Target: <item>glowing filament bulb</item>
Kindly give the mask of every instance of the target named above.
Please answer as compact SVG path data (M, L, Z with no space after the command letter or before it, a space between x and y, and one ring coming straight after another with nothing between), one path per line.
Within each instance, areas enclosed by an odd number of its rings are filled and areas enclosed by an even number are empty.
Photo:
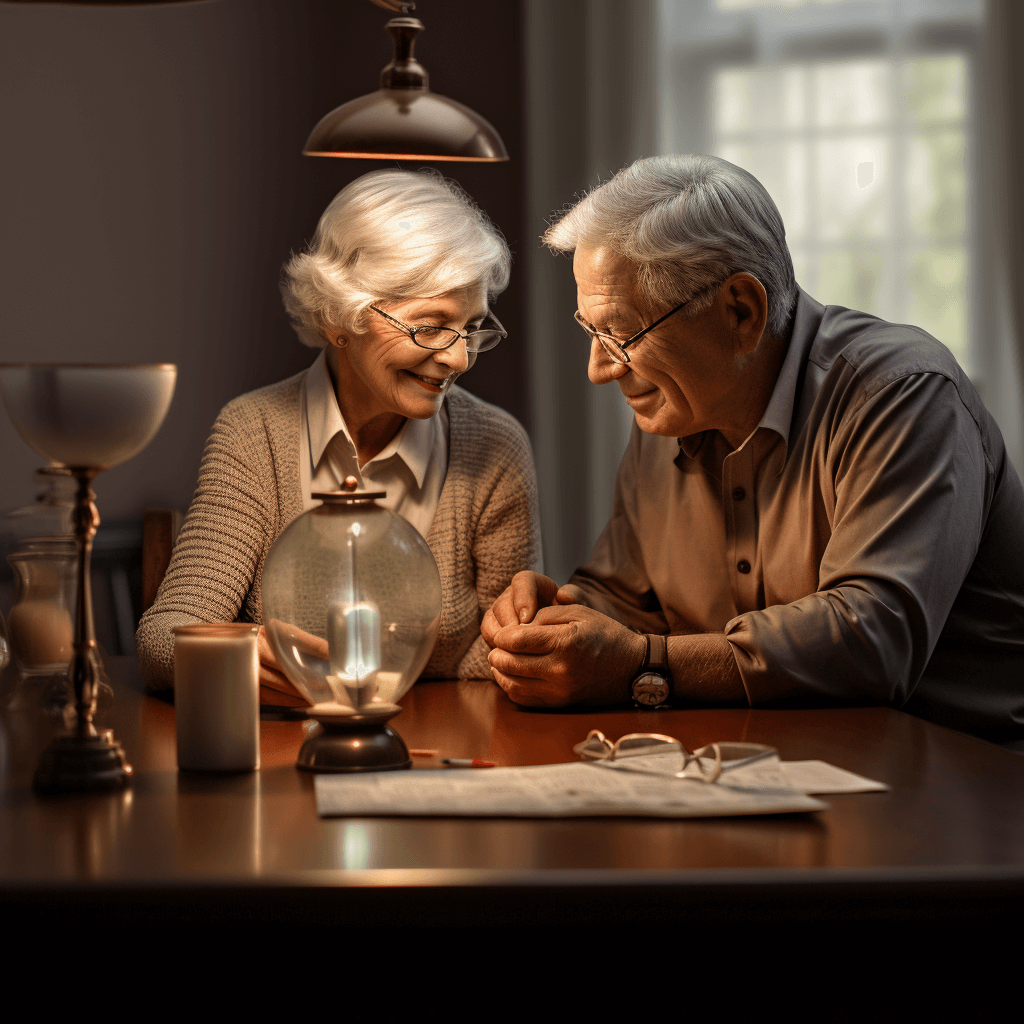
M328 637L329 655L332 674L346 677L356 683L380 669L380 618L378 609L373 602L366 601L355 604L345 602L331 606L328 618Z
M337 701L357 709L371 701L376 693L376 678L381 665L380 613L375 603L368 600L358 601L356 541L361 532L359 523L353 523L349 528L348 546L350 566L349 599L329 605L327 612L327 635L331 673L327 678Z

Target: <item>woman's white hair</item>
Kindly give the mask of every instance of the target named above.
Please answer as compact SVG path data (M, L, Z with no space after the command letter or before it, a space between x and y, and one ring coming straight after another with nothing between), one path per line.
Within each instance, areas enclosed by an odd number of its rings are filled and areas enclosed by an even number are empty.
M751 173L717 157L702 155L669 155L638 160L586 195L545 232L542 241L554 251L572 251L582 244L588 247L606 246L636 265L641 297L652 311L670 307L692 296L697 298L682 314L693 316L708 308L714 299L714 287L736 272L745 271L759 279L768 296L768 332L783 337L798 293L781 215L766 190Z
M501 233L459 185L433 170L409 171L393 169L367 173L345 187L327 207L305 252L292 255L284 267L281 287L284 305L302 342L313 347L325 347L328 333L361 330L370 304L438 295L483 282L490 300L507 287L512 257Z

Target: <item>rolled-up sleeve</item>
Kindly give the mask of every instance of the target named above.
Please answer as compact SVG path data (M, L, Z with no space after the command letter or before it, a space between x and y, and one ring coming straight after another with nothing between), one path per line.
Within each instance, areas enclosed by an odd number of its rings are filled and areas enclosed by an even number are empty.
M988 463L979 424L961 399L956 384L939 372L911 373L884 384L858 406L832 421L824 461L822 498L831 528L820 565L817 591L790 602L735 616L724 628L751 704L810 693L845 699L867 698L901 705L911 696L927 665L956 597L976 558L991 492L992 467ZM800 531L802 524L794 522L786 528Z

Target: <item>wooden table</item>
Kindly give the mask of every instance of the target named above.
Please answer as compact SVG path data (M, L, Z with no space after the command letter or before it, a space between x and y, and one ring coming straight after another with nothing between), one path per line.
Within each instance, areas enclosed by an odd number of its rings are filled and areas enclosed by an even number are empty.
M314 920L468 927L561 924L819 920L910 921L1019 919L1024 900L1024 757L893 710L879 707L535 712L516 707L488 681L420 682L403 700L404 711L393 723L411 747L439 748L447 756L488 758L506 766L573 761L572 745L596 727L614 738L631 731L668 731L692 748L718 739L774 744L786 760L818 758L891 785L891 792L826 797L830 809L813 814L687 821L612 819L569 820L319 819L310 776L292 767L305 730L302 722L263 721L261 771L236 777L178 774L175 764L174 708L142 691L133 659L107 659L116 698L104 714L136 770L128 792L94 797L38 798L29 781L48 729L40 713L7 711L0 721L5 769L0 819L0 896L7 913L85 915L98 907L123 919Z

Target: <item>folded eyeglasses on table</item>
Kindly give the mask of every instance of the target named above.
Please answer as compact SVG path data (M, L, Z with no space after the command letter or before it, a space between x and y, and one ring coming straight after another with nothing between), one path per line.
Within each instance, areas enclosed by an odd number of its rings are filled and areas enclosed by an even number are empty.
M589 731L587 738L573 747L574 751L582 760L613 762L636 756L669 753L677 749L681 756L680 769L672 774L677 778L693 779L707 783L716 783L725 772L778 756L777 749L767 745L742 742L725 742L708 744L692 752L688 751L679 740L665 734L651 733L630 733L612 743L599 729Z

